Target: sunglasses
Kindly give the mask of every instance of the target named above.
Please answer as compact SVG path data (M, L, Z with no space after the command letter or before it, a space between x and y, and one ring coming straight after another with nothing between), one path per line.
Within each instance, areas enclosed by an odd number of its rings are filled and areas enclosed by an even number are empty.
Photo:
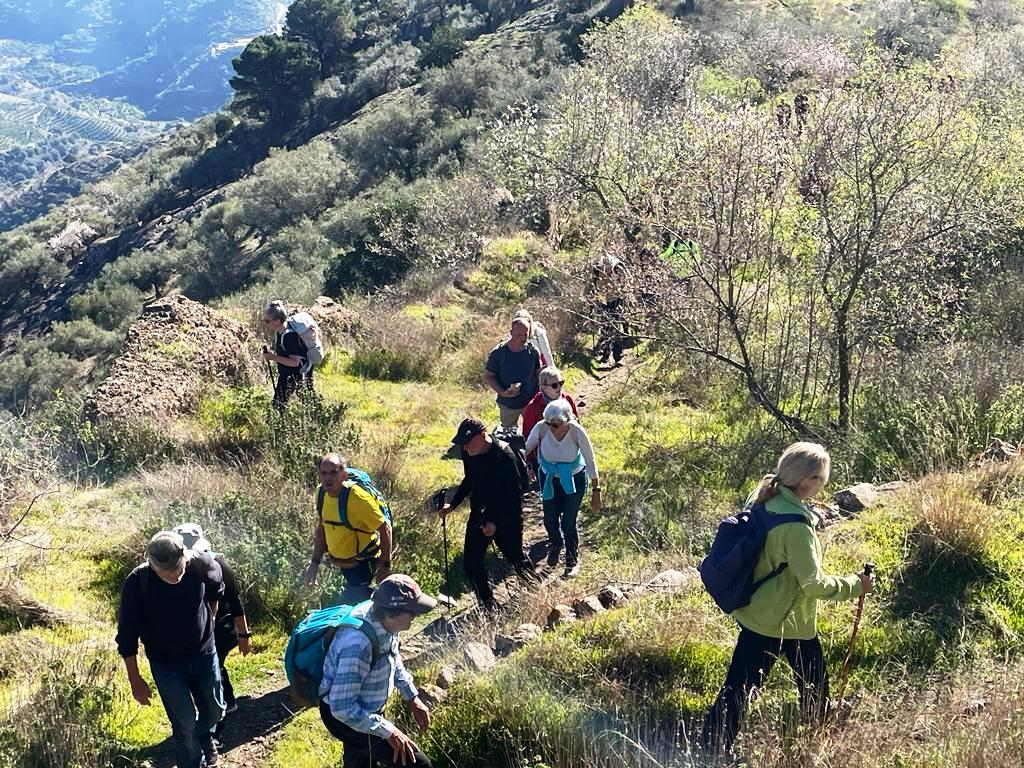
M564 381L559 381L555 382L550 382L544 385L545 386L556 389L561 389L564 384Z

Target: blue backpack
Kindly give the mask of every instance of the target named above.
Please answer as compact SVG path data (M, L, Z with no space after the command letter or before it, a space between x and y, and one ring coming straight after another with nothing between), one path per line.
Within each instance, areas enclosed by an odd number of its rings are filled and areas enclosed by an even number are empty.
M702 582L714 601L724 612L729 613L750 603L752 597L759 587L788 568L788 562L782 562L768 575L755 581L753 575L769 531L777 526L789 523L802 523L809 526L808 518L798 514L770 515L763 504L756 504L722 520L720 524L708 554L702 561L699 569Z
M326 656L337 631L348 628L361 631L371 643L371 668L381 657L379 641L373 628L366 621L351 615L356 606L338 605L310 612L293 631L285 652L285 668L293 701L300 706L308 707L317 705Z

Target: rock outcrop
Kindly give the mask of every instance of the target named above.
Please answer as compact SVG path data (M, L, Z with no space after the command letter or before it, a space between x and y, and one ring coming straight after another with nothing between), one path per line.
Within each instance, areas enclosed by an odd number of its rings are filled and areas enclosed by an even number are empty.
M152 302L144 307L142 316L129 328L122 353L113 364L110 374L86 400L82 415L102 430L132 423L164 428L178 417L195 413L204 395L219 387L249 383L259 379L251 353L257 343L253 334L241 323L182 296L172 296Z

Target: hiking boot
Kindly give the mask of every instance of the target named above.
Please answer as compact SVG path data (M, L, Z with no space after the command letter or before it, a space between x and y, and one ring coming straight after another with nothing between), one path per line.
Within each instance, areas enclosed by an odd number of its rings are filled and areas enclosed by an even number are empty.
M206 768L214 768L220 764L220 757L218 749L213 739L211 739L202 744L202 748L205 759L205 764Z
M567 579L571 578L575 578L579 573L580 567L578 563L571 565L567 565L563 573L562 578Z
M549 550L547 557L547 564L552 567L556 566L558 563L561 551L561 547L555 546Z

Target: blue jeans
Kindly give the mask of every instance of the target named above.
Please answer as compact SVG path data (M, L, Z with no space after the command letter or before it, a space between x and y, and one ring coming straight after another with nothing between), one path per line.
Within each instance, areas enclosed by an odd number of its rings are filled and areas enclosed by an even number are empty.
M225 709L218 659L215 648L188 660L171 662L150 661L150 668L160 697L171 724L175 755L178 768L201 768L205 762L203 748L212 738L214 726L223 718Z
M584 469L574 476L576 493L566 494L557 476L553 478L554 498L543 501L544 523L552 549L559 549L565 544L565 564L568 569L577 564L579 555L578 513L589 482ZM545 482L543 472L538 477L542 488Z

